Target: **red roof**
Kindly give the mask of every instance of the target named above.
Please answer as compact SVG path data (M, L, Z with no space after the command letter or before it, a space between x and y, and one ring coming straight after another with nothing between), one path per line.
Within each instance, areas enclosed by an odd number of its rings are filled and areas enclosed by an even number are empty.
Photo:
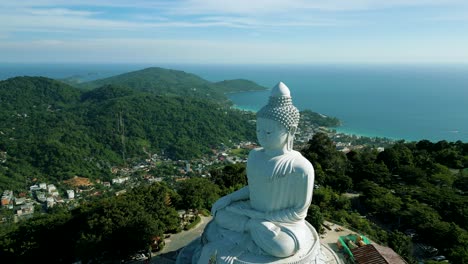
M406 264L406 262L396 253L390 248L381 246L376 244L370 244L368 245L362 246L351 250L351 251L357 264Z

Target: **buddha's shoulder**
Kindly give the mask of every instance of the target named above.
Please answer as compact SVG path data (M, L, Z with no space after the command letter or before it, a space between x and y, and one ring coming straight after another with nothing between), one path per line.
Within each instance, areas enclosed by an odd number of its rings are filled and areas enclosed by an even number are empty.
M310 161L305 158L300 152L296 151L292 151L294 154L294 170L297 172L307 174L314 171L313 167Z
M256 157L260 155L263 155L263 148L259 147L259 148L252 149L249 153L249 158Z
M278 156L278 163L284 165L290 166L292 170L298 173L308 174L314 171L312 164L298 151L292 151L287 154L282 156ZM250 151L248 161L252 162L264 159L265 155L263 148L257 148Z

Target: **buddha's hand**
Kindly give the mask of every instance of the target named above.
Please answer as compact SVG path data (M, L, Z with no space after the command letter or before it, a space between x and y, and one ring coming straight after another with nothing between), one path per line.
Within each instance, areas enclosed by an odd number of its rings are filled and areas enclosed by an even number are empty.
M232 203L232 201L229 196L224 196L217 200L213 205L211 209L211 212L212 216L215 216L217 211L218 211L226 207Z

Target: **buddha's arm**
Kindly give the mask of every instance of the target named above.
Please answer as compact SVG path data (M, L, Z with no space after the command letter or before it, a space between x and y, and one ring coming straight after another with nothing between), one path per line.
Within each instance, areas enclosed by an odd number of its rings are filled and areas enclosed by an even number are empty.
M272 222L276 222L289 223L296 222L305 219L307 212L309 206L305 206L302 208L289 208L281 210L272 211L265 214L265 219Z
M226 210L242 215L246 215L250 218L257 219L263 219L272 222L293 223L305 219L309 207L311 202L312 195L313 172L311 176L306 174L302 174L290 175L286 177L297 177L293 189L288 191L294 192L295 205L289 208L267 212L260 211L250 208L246 208L230 207Z
M212 207L211 212L214 217L216 213L219 210L224 208L232 203L236 201L245 200L249 199L249 186L246 186L232 193L222 197L215 202Z
M307 213L308 206L303 208L289 208L281 210L277 210L270 212L265 213L254 209L247 208L228 207L227 210L234 213L247 216L253 219L261 219L266 220L272 222L276 222L289 223L296 222L305 218Z
M289 223L294 222L305 219L309 207L312 199L312 194L313 172L312 175L307 174L297 175L291 175L287 177L299 177L298 182L294 185L296 186L293 191L295 195L295 206L290 208L286 208L281 210L276 210L265 213L264 218L269 221L276 222L284 222Z
M249 199L250 191L249 192L249 187L248 185L230 194L226 195L226 197L229 197L231 201L232 202L241 200L245 200Z

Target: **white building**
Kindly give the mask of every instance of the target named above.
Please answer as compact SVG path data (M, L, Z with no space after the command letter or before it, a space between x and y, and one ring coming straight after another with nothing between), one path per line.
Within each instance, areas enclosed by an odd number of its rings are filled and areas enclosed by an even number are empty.
M67 190L67 193L68 199L74 199L75 195L74 190Z
M55 201L53 197L47 197L46 200L47 204L47 208L51 208L55 205Z
M46 190L47 188L47 184L45 183L40 183L39 186L40 189Z
M52 193L56 191L57 190L55 186L56 185L50 184L47 186L47 189L48 193Z
M30 191L36 191L42 189L37 185L34 185L30 186Z
M112 179L112 184L120 184L128 180L130 178L126 177L120 177L122 178L118 178Z
M25 203L26 199L27 198L22 197L24 198L15 198L15 205L20 205Z
M45 193L41 192L36 192L36 196L38 201L42 202L46 202L46 198Z

